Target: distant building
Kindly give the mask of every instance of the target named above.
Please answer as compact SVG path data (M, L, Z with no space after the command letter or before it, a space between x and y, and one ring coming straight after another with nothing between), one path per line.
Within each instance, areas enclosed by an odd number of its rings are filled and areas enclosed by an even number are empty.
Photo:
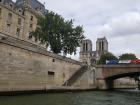
M96 42L96 51L92 51L92 41L88 39L82 41L80 49L80 59L82 62L86 62L88 64L95 64L97 60L98 61L100 59L101 55L102 55L108 52L108 42L106 38L104 37L102 38L98 38Z
M24 40L29 41L35 43L33 40L29 39L29 33L35 30L37 25L37 15L43 15L45 11L45 6L38 1L36 0L18 0L15 2L14 2L11 0L0 0L0 33L14 37Z

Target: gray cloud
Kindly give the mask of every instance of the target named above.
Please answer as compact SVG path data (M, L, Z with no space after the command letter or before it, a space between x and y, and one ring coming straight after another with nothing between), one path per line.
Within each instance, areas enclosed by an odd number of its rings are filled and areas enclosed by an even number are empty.
M98 29L99 33L108 33L112 36L117 37L115 36L120 36L124 35L122 36L129 35L140 34L140 28L139 30L140 24L140 13L138 12L128 12L130 13L126 13L118 17L113 18L111 21L100 27L100 29Z

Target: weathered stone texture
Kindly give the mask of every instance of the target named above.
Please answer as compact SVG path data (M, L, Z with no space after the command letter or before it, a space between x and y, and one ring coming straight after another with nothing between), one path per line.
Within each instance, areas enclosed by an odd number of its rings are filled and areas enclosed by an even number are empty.
M140 74L140 65L126 64L127 65L121 64L123 65L100 65L96 67L96 73L97 81L97 85L99 89L106 89L110 88L108 86L110 83L112 86L111 88L136 88L137 86L137 82L133 79L135 78L130 76L135 76L139 74Z
M106 78L107 78L119 75L123 74L132 73L140 73L140 65L127 64L125 65L107 65L97 66L98 71L98 75L97 73L98 77L105 79Z
M93 70L89 68L88 69L76 82L75 82L73 86L77 87L86 88L96 88L95 74L94 70Z
M50 86L60 86L77 70L82 66L79 65L71 62L67 62L64 60L59 59L51 57L37 53L12 46L6 44L0 43L0 91L4 91L23 90L29 90L44 89ZM48 71L54 72L54 75L48 75Z

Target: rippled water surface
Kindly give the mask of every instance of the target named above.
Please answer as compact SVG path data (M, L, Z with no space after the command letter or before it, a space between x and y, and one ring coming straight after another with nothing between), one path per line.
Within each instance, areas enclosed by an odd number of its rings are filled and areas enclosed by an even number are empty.
M46 94L31 95L13 96L0 96L0 105L140 105L140 93L135 93L117 92L103 92L95 91L91 91L89 92L71 93L66 93Z

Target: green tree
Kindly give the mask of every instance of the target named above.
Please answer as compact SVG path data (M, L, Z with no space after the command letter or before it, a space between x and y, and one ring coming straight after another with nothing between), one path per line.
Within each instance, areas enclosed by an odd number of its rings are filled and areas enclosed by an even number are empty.
M119 60L137 60L137 58L135 54L130 53L127 53L123 54L119 56Z
M103 54L100 59L99 58L98 64L106 64L106 60L118 60L118 58L111 53L105 53L107 54Z
M43 44L46 44L44 45L50 46L52 52L53 51L54 53L58 53L71 54L76 53L76 48L80 46L81 41L84 39L83 30L82 26L78 26L74 27L73 22L73 20L66 20L61 16L51 11L48 11L45 15L44 17L38 17L38 26L34 32L31 32L29 38L35 38L35 41L40 41L42 45Z

